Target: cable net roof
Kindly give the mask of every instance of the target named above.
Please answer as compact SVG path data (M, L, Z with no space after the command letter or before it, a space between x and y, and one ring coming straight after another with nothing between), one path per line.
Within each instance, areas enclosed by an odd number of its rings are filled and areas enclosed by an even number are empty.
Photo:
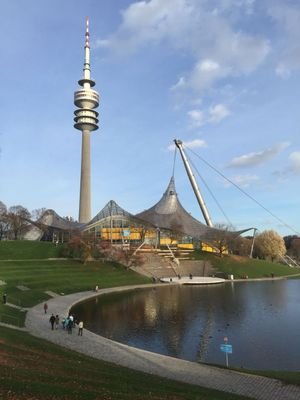
M239 231L232 231L219 229L210 227L202 223L193 217L184 209L179 200L176 191L174 177L172 177L166 190L161 199L152 207L136 215L140 219L144 220L158 228L162 229L166 229L182 233L197 239L204 240L214 240L220 236L220 234L225 234L237 236L253 228L251 228Z
M92 225L98 222L99 221L101 221L115 217L123 217L129 221L133 223L142 225L146 223L132 214L128 212L118 205L114 200L110 200L105 206L87 225L88 226ZM149 225L149 223L146 224Z
M83 225L77 222L67 220L58 215L54 210L50 209L49 209L44 212L42 216L38 219L37 224L39 224L50 227L62 230L69 230L80 229Z
M114 200L110 200L105 206L88 224L89 225L93 224L106 218L116 216L123 216L129 218L134 218L133 215L128 212L118 205Z

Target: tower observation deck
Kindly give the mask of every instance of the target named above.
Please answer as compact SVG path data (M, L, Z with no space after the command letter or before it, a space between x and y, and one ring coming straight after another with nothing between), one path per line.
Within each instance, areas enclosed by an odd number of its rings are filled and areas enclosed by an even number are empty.
M74 93L74 103L77 108L74 112L74 127L82 132L81 172L80 187L79 218L79 222L86 223L90 221L91 217L91 183L90 160L90 133L93 131L98 129L98 112L94 110L99 106L99 96L98 92L92 89L95 85L95 81L91 80L90 59L89 30L89 22L87 17L86 22L85 44L84 51L84 59L83 78L77 82L82 87Z

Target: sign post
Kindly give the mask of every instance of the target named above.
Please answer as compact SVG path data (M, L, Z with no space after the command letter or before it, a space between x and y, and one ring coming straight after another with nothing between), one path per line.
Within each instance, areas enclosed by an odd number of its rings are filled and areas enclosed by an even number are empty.
M226 366L228 369L229 365L228 358L228 354L232 354L232 345L228 344L227 345L228 339L227 337L224 337L224 340L225 344L221 344L220 346L220 350L225 353Z

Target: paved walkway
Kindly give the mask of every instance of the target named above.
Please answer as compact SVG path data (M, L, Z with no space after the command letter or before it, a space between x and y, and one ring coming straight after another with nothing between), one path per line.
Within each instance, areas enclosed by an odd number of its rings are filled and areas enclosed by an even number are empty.
M54 343L95 358L121 365L133 369L187 383L237 394L260 400L300 400L300 387L292 385L284 385L280 381L263 377L246 374L169 357L130 347L105 338L85 330L82 337L77 335L77 330L70 335L62 329L52 331L50 327L49 316L52 312L61 316L67 315L70 307L79 302L98 295L144 287L151 287L156 285L140 285L116 288L103 289L98 292L84 292L53 298L48 301L48 314L44 314L43 304L39 304L28 311L25 324L29 332L35 336L44 338Z

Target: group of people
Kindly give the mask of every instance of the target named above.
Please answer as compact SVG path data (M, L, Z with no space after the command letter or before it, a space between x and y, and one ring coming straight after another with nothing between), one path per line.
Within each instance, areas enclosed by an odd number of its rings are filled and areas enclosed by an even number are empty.
M51 329L54 330L54 325L56 330L57 328L58 330L59 322L59 316L58 314L54 315L52 312L52 316L51 314L49 321L51 325Z
M78 335L81 336L83 335L83 321L78 321L73 314L70 313L67 317L62 318L62 328L68 332L68 334L72 334L72 330L76 327L76 323L78 326ZM60 318L58 314L56 314L52 313L49 319L49 321L51 325L51 330L57 330L59 327ZM48 307L47 303L45 303L44 306L44 311L46 315L48 308Z
M76 323L78 326L78 335L81 336L82 336L83 332L83 321L79 321L71 314L70 313L68 317L62 319L62 323L63 329L66 329L69 334L72 334L72 330L76 327Z

